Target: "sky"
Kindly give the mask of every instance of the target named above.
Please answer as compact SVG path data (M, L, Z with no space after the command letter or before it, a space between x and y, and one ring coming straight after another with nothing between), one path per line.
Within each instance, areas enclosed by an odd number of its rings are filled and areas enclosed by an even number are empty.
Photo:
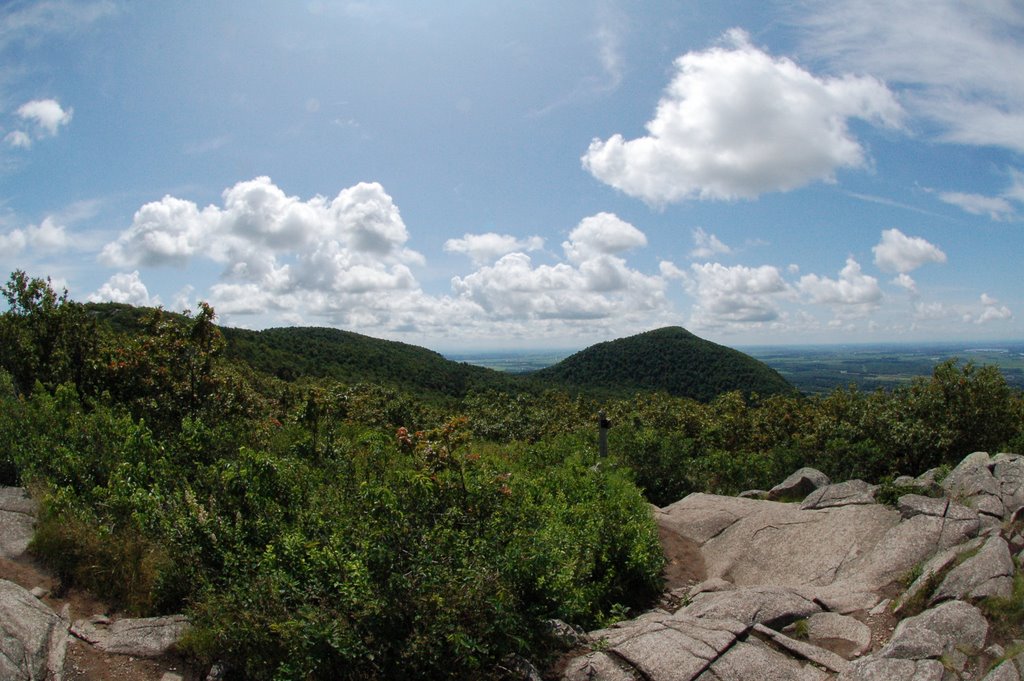
M228 327L330 326L447 351L577 347L674 324L725 345L1024 340L1024 4L1018 0L590 1L198 1L40 0L0 5L0 270L47 278L79 301L112 301L181 311L207 300Z

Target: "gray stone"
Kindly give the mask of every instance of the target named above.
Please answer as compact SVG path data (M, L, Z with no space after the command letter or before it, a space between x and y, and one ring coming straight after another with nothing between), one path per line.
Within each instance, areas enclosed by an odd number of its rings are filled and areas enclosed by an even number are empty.
M837 677L837 681L943 681L945 672L943 665L936 660L912 660L868 657L851 663L850 668Z
M840 673L848 667L848 662L840 656L830 651L811 644L795 640L779 632L759 624L755 624L752 630L771 641L777 646L799 657L810 661L834 673Z
M808 638L813 644L833 646L848 659L859 656L868 651L871 645L871 630L866 624L852 617L831 612L822 612L810 616L806 621L806 629Z
M908 519L918 515L926 515L944 518L955 521L964 521L968 522L977 521L978 515L977 511L956 502L946 497L936 498L912 494L908 494L900 497L897 502L897 507L904 519Z
M1006 661L993 669L983 677L982 681L1021 681L1020 673L1016 666L1011 661Z
M800 594L789 588L784 587L763 586L759 587L742 587L731 590L718 592L707 592L696 595L691 603L679 611L691 617L736 620L750 625L757 624L776 625L781 626L797 619L802 619L821 611L821 606L812 600L808 594Z
M700 593L725 591L735 589L735 585L719 577L715 577L703 581L690 588L688 592L688 597L692 599L695 596Z
M740 498L759 499L763 499L767 498L768 492L765 490L760 490L754 489L752 490L747 490L740 492L737 496Z
M563 681L636 681L638 677L629 665L603 652L596 652L574 658L567 666L562 677Z
M979 599L990 596L1008 597L1012 594L1013 578L1015 567L1006 541L1000 536L993 536L986 541L975 555L967 559L948 573L931 598L933 602L950 599Z
M929 588L934 590L938 588L937 575L954 563L961 554L979 549L985 541L980 538L974 538L965 543L942 550L937 553L924 563L919 576L913 581L899 598L894 613L901 614L904 610L906 604L914 601L922 590Z
M67 622L21 586L5 580L0 580L0 677L6 681L60 681L63 677L67 639Z
M88 620L80 620L75 622L70 630L74 635L90 643L103 652L141 657L159 657L172 651L189 626L188 619L180 615L150 618L128 618L116 620L107 624L96 624Z
M774 681L806 681L823 678L820 674L810 675L809 670L795 660L775 650L754 638L738 643L725 654L713 662L704 673L697 677L699 681L748 681L756 679L770 679Z
M875 493L877 489L877 485L871 485L861 480L852 480L845 482L823 486L812 492L805 498L800 507L803 510L808 510L859 504L875 504Z
M968 655L975 655L983 650L988 631L988 624L982 613L976 608L962 601L948 601L918 615L901 621L897 626L891 639L879 653L879 657L912 657L916 659L923 657L934 657L955 651Z
M585 643L587 639L586 633L580 628L567 623L559 619L550 619L545 622L547 632L550 637L561 644L568 647L573 647L581 645Z
M809 467L804 467L796 471L768 492L768 499L773 500L785 498L804 498L816 489L830 484L829 478L819 470Z
M24 556L32 536L35 522L36 506L23 488L13 487L0 487L0 558L16 560Z

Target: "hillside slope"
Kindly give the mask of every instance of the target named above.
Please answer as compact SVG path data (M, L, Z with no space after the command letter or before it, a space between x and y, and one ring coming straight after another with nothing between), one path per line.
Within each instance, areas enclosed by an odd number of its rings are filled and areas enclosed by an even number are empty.
M532 375L537 379L585 390L601 389L621 393L625 391L662 390L672 395L707 401L722 393L735 390L748 394L766 395L793 392L794 388L779 374L765 364L741 352L700 338L680 327L668 327L592 346Z

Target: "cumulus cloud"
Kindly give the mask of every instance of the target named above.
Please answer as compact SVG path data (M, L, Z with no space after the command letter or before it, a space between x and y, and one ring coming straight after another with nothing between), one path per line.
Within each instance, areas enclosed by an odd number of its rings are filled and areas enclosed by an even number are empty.
M139 272L136 270L130 273L118 273L109 278L99 289L88 296L89 302L111 302L127 304L138 306L157 306L161 304L158 296L151 298L146 285L142 282Z
M741 323L745 324L770 322L780 318L779 301L791 293L791 287L786 283L778 269L773 266L748 267L741 265L727 267L717 263L691 264L689 279L686 284L688 290L696 299L693 312L693 321L696 326L710 327Z
M611 213L603 212L583 219L569 235L569 240L562 244L567 257L574 262L584 262L596 256L618 254L647 244L646 236L640 230Z
M944 192L939 194L939 198L944 202L956 206L969 213L977 215L988 215L993 221L1002 221L1012 218L1016 212L1013 206L1007 199L1000 197L994 197L971 193L953 192Z
M832 181L836 169L862 167L866 162L866 152L848 129L847 120L854 117L894 128L900 124L902 109L885 85L872 77L818 78L787 58L774 58L753 46L745 32L733 29L726 38L731 47L688 53L675 60L676 74L659 103L654 117L646 126L648 135L628 141L619 133L606 140L594 139L581 162L599 180L655 206L686 199L725 199L752 198L769 191L791 190L817 180Z
M201 209L193 202L168 195L137 210L131 226L101 251L101 262L114 267L182 265L199 256L224 265L224 279L257 284L266 290L283 292L296 287L341 292L362 292L378 288L410 287L413 281L407 265L422 262L422 256L403 247L409 236L396 206L379 184L364 183L342 190L332 201L320 196L304 201L287 195L267 177L238 183L223 193L223 207L209 206Z
M510 235L502 235L489 232L484 234L466 234L461 238L447 240L443 247L445 251L465 254L470 257L473 263L478 266L492 262L509 253L520 251L534 251L543 248L544 242L543 238L536 236L520 239Z
M52 217L47 217L39 225L31 225L23 229L15 229L5 234L0 234L0 252L11 254L17 254L25 250L30 249L38 253L48 254L66 250L70 245L70 240L63 225L58 224Z
M18 116L34 125L40 134L54 136L58 133L58 129L69 124L73 115L73 108L63 109L55 99L45 99L43 100L32 100L22 105L17 111Z
M11 146L17 148L23 148L27 149L31 147L32 143L31 137L26 132L18 130L8 133L3 139Z
M1012 312L1006 305L1000 305L998 300L990 296L986 293L982 293L980 297L980 301L982 305L982 311L971 319L968 315L968 319L976 324L980 325L996 321L1003 321L1012 319Z
M883 230L881 242L872 248L875 255L875 264L885 272L906 273L912 271L928 263L945 263L947 258L942 250L920 237L908 237L897 229Z
M837 280L810 274L802 276L798 283L799 290L810 298L813 303L831 305L838 315L842 317L864 315L877 308L882 300L882 292L877 279L863 273L858 261L849 257Z
M615 254L646 244L646 238L641 231L608 212L583 219L562 245L568 262L536 266L527 254L519 252L506 254L491 266L486 266L464 277L455 277L452 281L453 291L460 300L474 303L489 318L504 320L558 319L563 320L593 320L614 317L628 319L640 312L653 310L665 306L664 281L661 277L645 275L628 267L625 260Z
M917 288L915 280L907 274L901 272L898 276L893 279L892 283L903 288L912 294L917 294Z
M958 0L934 0L924 3L914 0L812 0L802 4L802 19L808 26L806 49L816 56L829 58L836 68L860 70L873 73L900 89L901 99L910 111L938 125L940 140L958 143L1001 146L1024 152L1024 44L1018 38L1024 27L1024 7L1017 3L1000 0L992 2L962 2Z
M707 233L703 228L698 228L693 231L693 236L695 247L690 253L691 258L704 259L710 258L720 254L728 254L732 252L731 248L718 239L716 235Z

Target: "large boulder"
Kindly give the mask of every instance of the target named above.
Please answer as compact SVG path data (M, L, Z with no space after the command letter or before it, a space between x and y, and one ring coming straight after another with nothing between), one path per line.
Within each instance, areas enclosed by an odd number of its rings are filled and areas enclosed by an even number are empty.
M966 559L947 574L932 597L933 602L952 599L975 600L991 596L1007 598L1012 594L1015 566L1006 541L1000 536L996 535L989 538L976 554Z
M147 618L127 618L111 621L101 618L75 621L71 631L74 635L105 652L130 656L155 658L173 652L182 636L189 627L189 623L186 617L179 615L161 617Z
M12 487L0 487L0 558L16 560L24 556L34 531L36 505L30 498L24 488Z
M819 470L809 467L799 469L768 491L767 499L772 500L793 500L802 499L815 490L830 484L830 479Z
M0 679L7 681L62 681L67 639L68 623L21 586L5 580L0 580Z

